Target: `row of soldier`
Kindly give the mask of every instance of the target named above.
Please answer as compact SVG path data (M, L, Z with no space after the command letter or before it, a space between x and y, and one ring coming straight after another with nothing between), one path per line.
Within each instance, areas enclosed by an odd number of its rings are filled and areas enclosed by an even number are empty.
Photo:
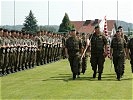
M62 54L62 36L58 34L55 34L50 32L44 31L40 31L35 35L17 31L13 30L9 31L5 29L0 28L0 73L1 75L5 75L11 73L17 72L18 71L27 69L32 68L36 65L38 66L41 65L55 61L60 59Z

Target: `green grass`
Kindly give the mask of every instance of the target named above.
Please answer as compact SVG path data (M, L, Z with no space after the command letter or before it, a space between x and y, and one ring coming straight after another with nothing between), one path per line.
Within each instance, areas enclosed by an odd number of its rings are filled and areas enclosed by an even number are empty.
M1 78L0 88L1 90L1 98L2 100L7 99L13 99L32 100L57 99L103 99L115 99L119 100L124 99L129 99L129 100L133 99L132 92L133 92L132 75L130 66L129 61L126 61L125 75L124 76L121 81L117 81L116 78L113 67L112 69L111 67L111 63L109 59L107 59L105 63L104 70L101 81L98 81L96 77L96 79L92 79L92 72L90 64L88 59L88 67L87 71L84 76L81 73L81 77L75 80L72 80L72 77L68 61L66 60L61 60L61 61L50 64L37 67L33 69L23 71L12 74L2 77Z

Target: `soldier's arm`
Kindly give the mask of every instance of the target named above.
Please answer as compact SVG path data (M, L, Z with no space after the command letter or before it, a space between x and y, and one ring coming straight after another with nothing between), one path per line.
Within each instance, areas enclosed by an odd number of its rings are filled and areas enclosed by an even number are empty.
M110 47L110 59L112 59L113 49L113 41L115 40L112 39Z
M125 39L124 46L124 51L126 59L130 59L130 41L129 41L128 45Z
M67 42L66 40L65 49L65 55L68 59L69 56L68 55L68 51L67 47L68 49Z
M106 40L105 36L103 36L104 46L104 55L106 58L107 54L107 49L108 51L107 42L107 38Z

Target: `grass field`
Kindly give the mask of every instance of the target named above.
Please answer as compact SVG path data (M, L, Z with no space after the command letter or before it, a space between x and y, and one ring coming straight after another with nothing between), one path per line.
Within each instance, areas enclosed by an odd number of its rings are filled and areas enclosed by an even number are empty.
M57 62L50 64L37 67L33 69L23 71L15 73L2 77L1 78L0 88L1 90L1 98L2 100L6 99L6 100L10 99L15 100L13 99L30 100L43 100L54 99L52 100L59 99L86 99L86 100L91 99L99 99L103 100L107 99L111 99L122 100L120 99L132 100L133 98L132 93L133 95L133 79L130 66L129 61L126 61L126 65L125 72L124 76L121 81L117 81L116 78L113 67L112 69L111 67L111 63L109 59L107 59L105 63L104 70L101 81L98 81L97 78L95 79L92 78L92 72L89 61L88 62L88 67L87 71L84 76L81 73L81 77L75 80L72 80L72 77L68 61L66 60L61 60Z

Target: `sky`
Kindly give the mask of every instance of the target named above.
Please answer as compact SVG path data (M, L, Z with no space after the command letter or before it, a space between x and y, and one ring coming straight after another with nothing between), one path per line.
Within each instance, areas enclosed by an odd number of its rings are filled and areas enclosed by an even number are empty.
M49 0L49 25L60 25L65 14L66 12L68 15L70 20L73 21L82 21L82 12L83 14L83 18L84 22L86 20L103 19L105 15L107 19L108 20L117 20L117 0L54 0ZM22 25L24 22L26 15L27 17L31 9L38 22L36 23L39 25L48 25L48 0L15 0L15 25ZM0 20L0 24L3 25L14 25L14 0L0 0L0 16L1 16ZM118 0L118 20L120 20L128 22L133 23L133 8L132 3L133 5L133 0ZM82 1L83 1L83 10L82 7Z

